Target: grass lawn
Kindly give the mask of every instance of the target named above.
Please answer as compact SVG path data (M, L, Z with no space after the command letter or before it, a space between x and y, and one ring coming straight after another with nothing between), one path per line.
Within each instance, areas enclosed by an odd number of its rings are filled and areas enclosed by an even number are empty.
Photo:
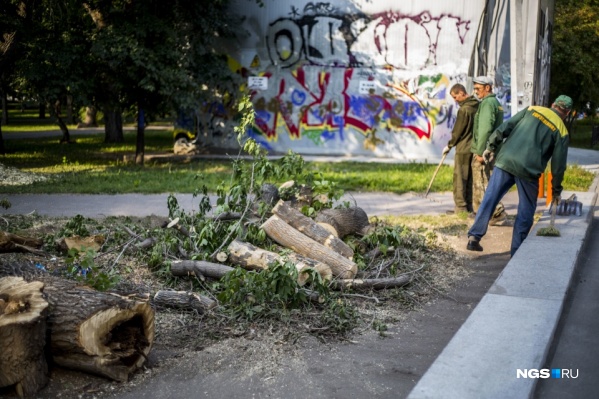
M18 168L22 171L45 175L48 180L23 186L0 185L0 193L166 193L170 192L191 193L205 185L209 191L215 192L218 185L229 180L232 173L231 160L198 160L183 162L147 161L144 168L123 160L126 156L131 159L135 152L135 133L125 131L125 142L117 144L104 143L104 134L77 136L75 144L58 144L59 138L11 139L5 141L6 155L0 158L1 164ZM426 191L437 164L400 163L326 162L306 162L306 171L321 174L324 179L336 183L339 188L348 191L379 191L399 193ZM1 127L6 139L13 132L53 130L59 129L50 118L37 119L37 110L26 110L22 113L14 108L11 112L11 125ZM172 131L166 128L162 130L146 130L145 145L146 154L157 153L172 153L173 144ZM573 166L567 170L563 186L569 190L586 191L593 180L593 175L579 167ZM437 175L431 191L452 191L453 167L444 165ZM580 127L580 137L587 133ZM588 140L590 144L590 126Z

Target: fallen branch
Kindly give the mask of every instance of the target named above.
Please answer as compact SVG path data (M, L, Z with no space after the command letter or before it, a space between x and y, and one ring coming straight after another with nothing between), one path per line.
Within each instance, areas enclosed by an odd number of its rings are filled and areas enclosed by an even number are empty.
M222 278L226 274L235 269L229 266L205 261L183 260L171 262L171 273L175 276L183 276L194 275L199 278L202 276L218 279Z
M381 289L402 287L408 284L412 279L406 275L402 275L394 278L365 279L348 279L334 280L331 285L333 289L341 290L350 289L374 289L376 290Z
M203 313L217 306L217 303L213 300L207 297L194 293L183 291L172 291L162 290L157 292L154 297L154 304L158 306L168 307L180 309L195 310L201 313Z

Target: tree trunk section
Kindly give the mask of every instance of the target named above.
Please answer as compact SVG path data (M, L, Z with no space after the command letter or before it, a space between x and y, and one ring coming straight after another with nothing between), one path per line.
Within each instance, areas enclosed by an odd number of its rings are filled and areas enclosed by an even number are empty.
M204 261L184 260L182 261L173 261L171 264L171 273L175 276L185 276L194 275L199 278L203 276L212 278L219 279L229 272L235 269L226 265Z
M70 143L70 134L67 126L61 116L61 104L58 99L50 108L51 114L55 118L58 125L63 135L59 143Z
M147 300L140 301L112 293L99 292L73 281L55 277L28 264L19 264L0 262L0 277L10 275L21 276L28 281L36 280L45 283L44 294L50 306L47 320L50 340L50 352L55 363L61 366L99 375L123 382L127 381L129 374L139 368L145 361L154 341L154 312Z
M350 279L354 278L357 272L357 265L352 261L346 258L303 234L286 223L277 216L273 215L261 226L268 236L283 246L291 249L300 254L310 258L324 263L330 267L334 276Z
M44 348L46 341L46 321L48 310L48 302L43 298L42 290L45 285L41 282L34 282L28 283L20 277L5 277L0 279L0 387L7 387L14 386L15 391L20 397L33 395L46 385L48 381L48 368L44 352Z
M354 252L350 247L323 227L319 225L310 218L304 215L298 210L293 208L287 203L283 201L279 201L271 211L284 221L302 233L319 243L331 249L349 259L352 259Z
M45 119L46 117L46 103L47 102L43 101L39 103L38 114L38 119Z
M73 96L71 95L67 95L66 98L66 120L67 120L69 124L73 125L77 124L77 120L78 118L73 108Z
M365 279L344 279L333 281L332 287L339 290L348 289L372 289L377 290L381 289L402 287L408 284L411 280L409 276L403 275L394 278Z
M274 262L285 263L285 257L294 264L298 272L298 283L303 286L308 279L308 275L304 272L310 269L314 269L324 281L331 281L332 272L330 267L324 263L303 257L298 254L290 254L283 256L257 247L249 243L235 240L228 246L229 254L229 261L242 267L249 270L267 270Z
M331 209L327 209L323 210L316 216L315 221L321 223L325 223L331 225L337 232L340 239L350 234L359 233L365 233L369 225L368 217L364 210L358 207L351 207L353 208Z
M201 313L216 307L217 302L205 296L185 291L171 291L161 290L156 293L154 297L154 304L158 306L168 307L180 309L195 310Z
M2 123L0 123L0 155L4 155L6 154L6 150L2 133Z
M122 118L119 107L106 106L104 109L105 133L105 142L110 143L120 143L124 142L123 127L122 122Z
M144 165L145 143L145 120L143 108L139 107L138 110L138 120L137 127L136 144L136 148L135 163L138 165Z
M5 90L1 91L2 111L2 116L0 121L0 125L5 124L3 125L7 125L9 121L8 112L8 107L7 94Z

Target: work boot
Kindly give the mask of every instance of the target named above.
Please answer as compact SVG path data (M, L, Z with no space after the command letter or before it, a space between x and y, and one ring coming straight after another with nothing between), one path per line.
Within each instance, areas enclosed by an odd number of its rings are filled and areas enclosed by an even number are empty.
M472 251L479 251L477 252L483 251L483 247L481 246L479 241L477 238L473 237L469 237L469 240L467 246L467 250Z
M470 212L468 215L468 219L475 219L476 217L476 213L474 212Z

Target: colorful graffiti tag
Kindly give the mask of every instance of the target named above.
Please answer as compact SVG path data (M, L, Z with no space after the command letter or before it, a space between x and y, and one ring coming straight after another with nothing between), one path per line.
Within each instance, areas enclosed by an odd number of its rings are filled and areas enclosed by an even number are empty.
M280 17L269 25L265 37L270 64L257 71L251 71L268 78L268 90L255 90L252 97L256 112L255 136L260 136L263 142L277 143L283 133L293 140L309 139L315 146L330 141L344 142L348 135L358 134L364 140L383 130L390 132L408 132L421 140L431 140L436 127L443 126L445 132L449 132L453 123L454 106L447 93L452 85L465 79L465 73L443 73L439 70L456 71L462 60L456 58L456 49L466 45L470 22L457 16L444 14L436 16L427 10L415 15L406 15L396 11L367 15L360 13L346 14L339 12L329 3L309 3L302 13L294 6L288 17Z

